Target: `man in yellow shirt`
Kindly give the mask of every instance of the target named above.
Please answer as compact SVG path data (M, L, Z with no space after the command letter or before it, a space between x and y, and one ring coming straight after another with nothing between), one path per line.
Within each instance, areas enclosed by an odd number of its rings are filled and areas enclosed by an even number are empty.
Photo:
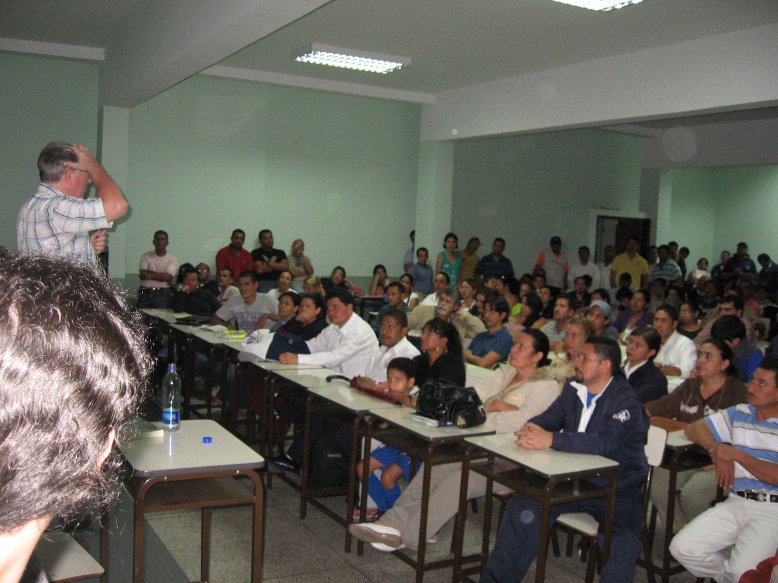
M646 260L638 254L639 242L637 237L631 236L627 239L626 251L616 256L611 264L611 288L616 287L616 283L621 273L627 272L631 273L633 285L636 285L639 281L640 289L646 289L647 285L649 269Z

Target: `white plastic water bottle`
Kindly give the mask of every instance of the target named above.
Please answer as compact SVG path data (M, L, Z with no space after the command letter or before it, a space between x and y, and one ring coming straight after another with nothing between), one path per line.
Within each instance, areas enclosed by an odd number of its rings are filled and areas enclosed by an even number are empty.
M166 431L175 431L179 429L181 417L181 380L176 371L176 365L172 363L168 365L168 371L164 377L162 383L162 410L161 419L163 427Z

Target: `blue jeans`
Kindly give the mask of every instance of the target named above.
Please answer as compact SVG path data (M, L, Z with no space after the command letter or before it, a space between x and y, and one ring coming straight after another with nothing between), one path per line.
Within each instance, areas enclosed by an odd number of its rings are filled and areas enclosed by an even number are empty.
M540 502L517 493L509 502L493 549L481 579L481 583L504 583L521 581L537 555L539 542L540 518ZM609 558L603 567L600 580L612 583L630 583L633 579L636 561L639 556L643 517L642 494L639 490L629 492L617 492L614 516L613 536ZM571 512L589 512L601 525L605 520L606 500L602 498L552 506L550 510L549 525L553 525L560 514Z

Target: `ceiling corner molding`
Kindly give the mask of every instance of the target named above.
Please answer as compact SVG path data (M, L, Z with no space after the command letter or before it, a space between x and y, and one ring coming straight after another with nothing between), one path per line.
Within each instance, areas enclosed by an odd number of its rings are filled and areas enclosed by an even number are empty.
M101 48L51 43L5 38L0 38L0 50L10 52L49 56L101 62L105 60L105 50Z
M436 103L437 99L435 95L431 94L392 89L354 83L343 82L300 76L276 73L243 68L215 65L204 70L200 74L212 76L280 85L363 96L429 105Z

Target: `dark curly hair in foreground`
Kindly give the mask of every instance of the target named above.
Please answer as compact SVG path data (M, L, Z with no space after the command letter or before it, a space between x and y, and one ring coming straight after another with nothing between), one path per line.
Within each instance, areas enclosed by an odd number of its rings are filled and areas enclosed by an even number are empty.
M145 387L151 360L145 348L144 327L138 314L130 311L121 294L112 288L108 280L90 267L55 258L17 254L0 248L0 509L0 532L8 532L32 520L52 515L65 518L94 511L110 501L118 487L118 461L110 457L101 467L97 466L114 430L118 430L136 410Z

